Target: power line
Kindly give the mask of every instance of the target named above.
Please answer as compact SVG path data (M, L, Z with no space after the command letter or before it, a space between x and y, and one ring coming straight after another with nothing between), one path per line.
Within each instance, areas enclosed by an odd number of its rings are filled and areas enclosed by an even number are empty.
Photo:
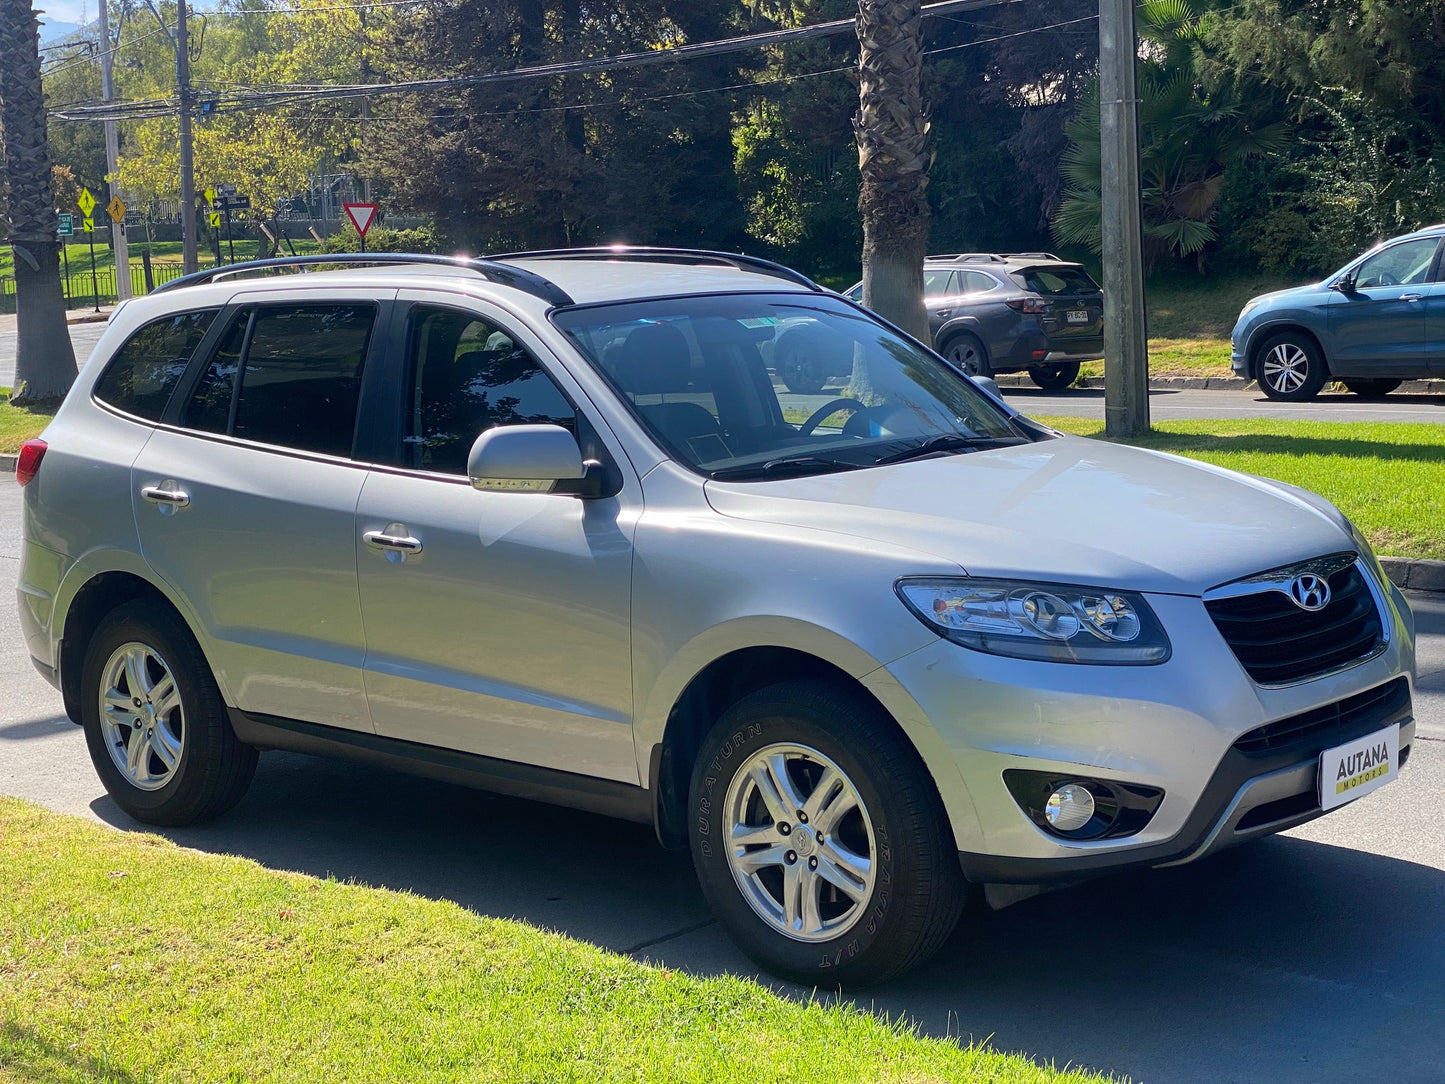
M302 100L325 100L447 90L672 63L808 39L855 32L855 20L850 18L804 27L770 31L715 41L683 45L672 48L561 62L497 72L381 84L349 85L296 84L237 97L231 108L271 106ZM55 113L63 120L134 119L157 116L176 108L176 102L167 98L145 102L76 107ZM923 8L924 17L958 11L1020 3L1024 0L943 0Z

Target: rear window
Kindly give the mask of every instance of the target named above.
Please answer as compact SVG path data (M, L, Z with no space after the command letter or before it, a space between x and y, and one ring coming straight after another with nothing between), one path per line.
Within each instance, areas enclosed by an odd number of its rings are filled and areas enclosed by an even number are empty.
M146 324L128 340L105 369L94 389L96 398L124 412L152 421L159 421L169 399L218 310L208 309L171 316Z
M1032 268L1016 273L1015 277L1021 279L1028 289L1041 295L1068 295L1099 292L1100 288L1089 275L1079 268L1061 268L1053 269Z

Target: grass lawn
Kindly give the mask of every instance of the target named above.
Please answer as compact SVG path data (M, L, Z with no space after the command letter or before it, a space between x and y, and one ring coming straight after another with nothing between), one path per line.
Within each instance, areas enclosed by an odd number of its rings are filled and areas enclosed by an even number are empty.
M0 801L0 1081L407 1081L734 1081L1081 1082L1098 1077L1042 1068L1025 1059L917 1036L909 1028L853 1009L787 1000L738 977L698 978L644 964L517 922L481 917L449 902L268 870L251 861L184 850L156 836L119 832L8 798Z
M10 388L0 388L0 454L15 454L26 440L39 435L54 413L54 408L42 409L13 406L9 401Z
M1431 424L1310 422L1269 419L1175 421L1156 423L1152 433L1135 444L1298 485L1321 494L1339 506L1365 534L1379 554L1418 558L1445 558L1445 426ZM1063 431L1086 436L1102 436L1102 422L1069 417L1051 417L1038 419Z

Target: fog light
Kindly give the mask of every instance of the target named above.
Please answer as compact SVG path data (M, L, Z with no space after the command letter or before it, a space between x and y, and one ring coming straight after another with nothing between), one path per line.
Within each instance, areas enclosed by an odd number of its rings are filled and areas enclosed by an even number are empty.
M1095 812L1095 800L1089 790L1078 784L1069 783L1059 787L1050 794L1045 804L1044 815L1051 827L1060 832L1071 832L1088 824Z

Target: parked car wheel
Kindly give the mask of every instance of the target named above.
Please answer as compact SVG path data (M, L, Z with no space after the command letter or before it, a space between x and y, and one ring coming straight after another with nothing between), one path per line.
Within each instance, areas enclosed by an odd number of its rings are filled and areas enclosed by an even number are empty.
M1397 389L1403 381L1399 379L1373 378L1357 378L1342 380L1343 385L1352 393L1362 398L1369 399L1382 398Z
M194 637L174 613L156 602L141 600L121 606L101 622L89 644L81 677L82 721L91 757L99 776L118 806L137 820L154 825L183 825L213 818L231 809L244 793L255 771L258 752L236 738L214 679Z
M875 705L821 681L774 685L743 698L723 715L704 742L694 769L690 794L691 849L702 887L720 924L753 959L770 970L806 985L855 986L885 981L936 951L956 925L965 897L965 886L947 819L932 782L917 755Z
M942 351L945 357L958 368L969 376L988 376L991 372L986 348L978 338L968 333L960 333L949 340Z
M1028 371L1031 379L1041 389L1053 391L1067 389L1077 380L1081 367L1079 362L1065 362L1032 367Z
M1261 346L1257 366L1258 383L1267 397L1282 401L1297 402L1312 399L1322 388L1328 376L1327 368L1316 344L1307 336L1294 332L1285 332L1271 337Z
M820 342L801 328L796 328L781 335L774 349L775 372L790 391L796 394L817 394L822 391L829 373Z

